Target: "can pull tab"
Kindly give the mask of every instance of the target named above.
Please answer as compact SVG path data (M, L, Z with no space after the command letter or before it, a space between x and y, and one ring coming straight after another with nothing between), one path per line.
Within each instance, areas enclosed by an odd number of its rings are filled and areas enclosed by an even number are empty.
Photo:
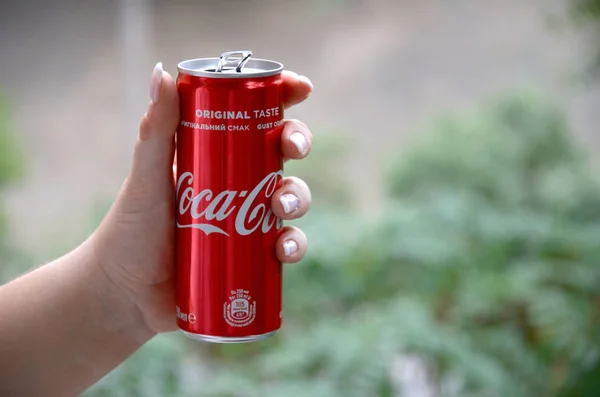
M216 72L221 72L228 69L234 69L238 72L241 72L243 67L249 60L252 55L252 51L232 51L222 53L220 57L217 65Z

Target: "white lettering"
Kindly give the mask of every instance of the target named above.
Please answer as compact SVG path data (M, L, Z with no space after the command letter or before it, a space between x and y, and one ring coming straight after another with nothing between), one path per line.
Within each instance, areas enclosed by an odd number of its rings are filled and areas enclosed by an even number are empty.
M200 203L203 198L208 202L212 199L212 190L206 189L202 191L197 196L193 197L190 211L193 218L196 219L200 218L207 211L198 212L198 208L200 207ZM185 190L191 190L193 195L193 187L189 187ZM181 203L180 206L181 208Z
M236 120L239 119L251 119L251 118L247 111L233 111L211 110L206 110L198 109L194 112L197 118L210 119Z
M255 118L261 118L277 116L279 115L279 109L278 107L274 107L272 108L257 110L253 110Z
M271 209L263 203L257 204L256 200L261 197L268 199L275 193L278 179L283 176L282 170L268 174L250 193L246 191L225 190L215 196L211 189L205 189L196 194L193 187L194 175L190 172L182 173L178 180L176 187L177 196L179 201L178 210L180 215L189 214L193 220L205 219L207 221L224 221L235 212L236 207L233 203L235 199L245 197L244 201L235 216L235 231L240 235L247 235L252 233L260 227L263 233L267 233L274 226L279 230L282 225L282 221L274 216ZM213 224L198 222L192 222L188 224L177 223L177 228L195 228L201 230L208 235L214 233L229 235L225 230ZM208 202L206 208L202 209L203 202Z
M259 124L257 127L258 130L269 129L273 127L273 123L265 123L263 124Z
M260 223L265 216L269 216L271 212L271 208L267 211L264 204L260 204L255 207L248 218L248 212L252 206L256 198L266 184L265 196L267 199L271 197L275 190L278 175L282 175L281 171L278 172L273 172L266 176L253 190L247 197L240 209L236 217L235 226L237 233L241 235L247 235L255 231L260 225ZM249 223L251 222L260 215L254 227L247 229L245 224L247 219Z
M176 307L176 316L179 320L193 324L196 322L196 314L192 313L187 314L183 312L181 312L181 310L177 305Z
M181 121L180 124L182 126L194 129L203 130L220 131L224 131L227 129L226 128L225 124L212 124L194 123L186 121Z
M235 206L229 207L233 201L237 194L237 191L224 191L217 195L214 199L205 210L206 215L205 216L206 220L211 220L215 219L219 221L223 220L231 214L235 208ZM219 210L215 212L215 211L221 200L225 199L225 202L221 206ZM227 211L228 207L230 209Z
M249 111L243 110L245 111L237 110L239 111L223 110L213 110L197 109L195 112L196 117L200 119L208 119L231 120L251 119L252 118ZM280 111L279 107L272 107L272 108L253 110L252 111L254 118L258 118L275 117L280 115Z
M228 131L250 131L249 125L229 125L227 128Z
M262 223L262 231L263 233L267 233L273 226L276 223L277 219L275 216L272 216L273 215L271 211L269 210L264 218L263 222ZM272 221L271 222L268 220L272 217ZM278 230L281 227L277 227Z

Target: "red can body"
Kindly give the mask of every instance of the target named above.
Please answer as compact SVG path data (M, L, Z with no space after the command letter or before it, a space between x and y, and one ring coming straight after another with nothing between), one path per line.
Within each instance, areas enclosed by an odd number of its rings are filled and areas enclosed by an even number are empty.
M216 58L207 58L201 62L187 61L180 63L177 85L179 94L181 119L177 134L176 225L176 258L177 324L190 338L221 343L261 340L280 329L282 318L282 268L274 252L282 222L271 213L271 197L281 182L283 161L280 144L283 117L281 68L274 67L267 76L260 75L256 67L245 73L228 72L218 76L210 66ZM194 64L200 72L195 75Z

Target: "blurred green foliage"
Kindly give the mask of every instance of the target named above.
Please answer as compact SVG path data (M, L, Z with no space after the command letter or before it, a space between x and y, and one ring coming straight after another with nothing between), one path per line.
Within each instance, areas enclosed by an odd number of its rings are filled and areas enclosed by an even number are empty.
M388 199L376 217L334 205L341 183L327 193L327 179L321 181L314 210L298 224L307 232L311 246L302 264L285 268L285 325L277 336L265 342L234 346L206 345L189 341L177 333L158 337L84 395L88 396L239 396L384 397L399 396L402 381L394 367L407 354L423 358L424 371L435 396L537 396L597 396L600 392L600 265L600 184L584 150L574 142L561 110L537 95L524 94L491 101L472 111L450 113L439 118L394 156L387 170ZM299 174L311 181L329 167L324 160L317 168Z
M23 152L11 123L8 102L0 91L0 256L1 260L0 271L0 283L11 279L24 269L23 264L22 253L18 252L11 244L10 228L4 202L4 194L7 188L20 180L24 175L24 169L25 161L23 158Z
M600 0L571 0L571 15L576 24L590 33L590 38L596 47L599 38L600 40ZM600 71L600 49L596 49L592 54L591 65L594 77L597 78Z

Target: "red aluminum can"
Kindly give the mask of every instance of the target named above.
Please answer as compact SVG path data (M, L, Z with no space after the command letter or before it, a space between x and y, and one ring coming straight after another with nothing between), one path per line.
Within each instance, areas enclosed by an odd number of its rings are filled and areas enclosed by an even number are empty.
M176 309L178 326L187 336L197 340L221 343L249 342L263 339L276 333L282 323L282 268L274 252L282 221L271 213L271 197L281 182L283 161L280 145L283 118L281 62L252 58L249 51L224 52L221 57L187 60L178 64L177 88L179 93L181 121L177 133L176 230Z

